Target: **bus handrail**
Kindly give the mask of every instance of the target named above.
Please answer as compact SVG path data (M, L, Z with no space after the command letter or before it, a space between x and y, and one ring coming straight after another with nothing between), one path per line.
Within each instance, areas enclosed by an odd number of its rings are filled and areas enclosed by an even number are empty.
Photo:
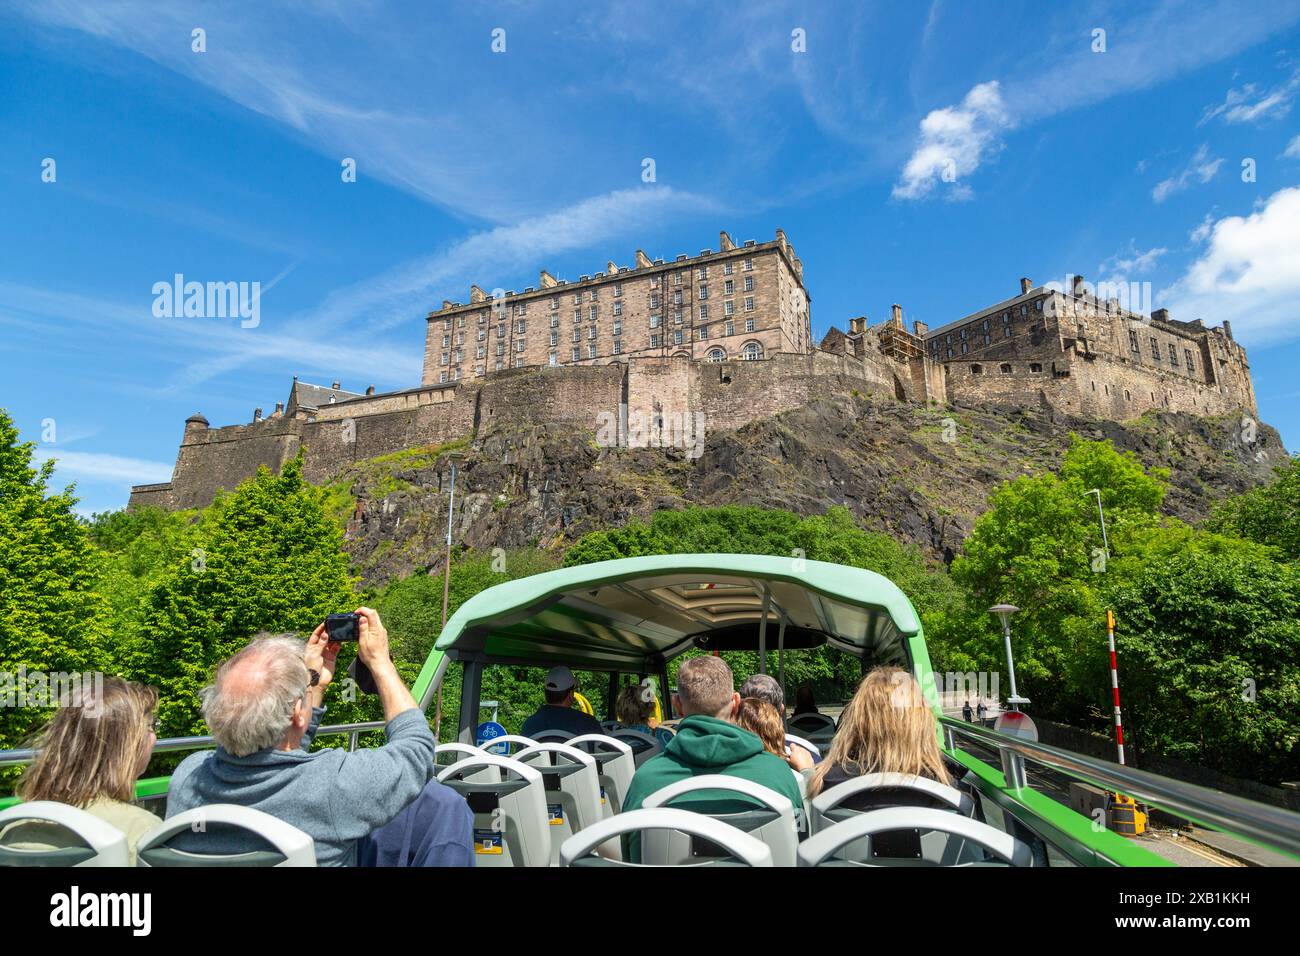
M1300 856L1300 814L1277 807L1044 744L1004 735L946 715L939 717L947 747L956 751L958 737L971 738L998 752L1008 787L1014 790L1028 786L1022 765L1026 760L1107 789L1120 792L1170 813L1228 833Z
M380 721L356 722L322 726L316 731L316 737L344 734L350 735L349 750L355 750L358 743L358 736L361 732L384 729L386 722ZM215 746L215 739L211 736L190 736L156 740L152 753L180 752L197 750ZM31 763L35 758L37 750L30 748L0 751L0 768L12 766L21 766Z

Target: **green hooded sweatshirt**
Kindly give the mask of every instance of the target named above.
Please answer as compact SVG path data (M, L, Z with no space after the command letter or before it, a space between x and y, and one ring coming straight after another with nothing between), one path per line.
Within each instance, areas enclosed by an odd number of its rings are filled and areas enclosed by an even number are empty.
M692 715L681 720L674 737L662 753L643 764L635 773L623 806L624 811L639 809L646 797L669 784L697 775L722 774L750 780L789 798L798 814L803 812L802 796L792 769L785 761L767 752L758 736L743 728L715 717ZM717 813L734 812L754 808L754 801L722 792L705 790L689 799L674 800L672 807ZM640 863L639 834L631 834L623 838L624 859Z

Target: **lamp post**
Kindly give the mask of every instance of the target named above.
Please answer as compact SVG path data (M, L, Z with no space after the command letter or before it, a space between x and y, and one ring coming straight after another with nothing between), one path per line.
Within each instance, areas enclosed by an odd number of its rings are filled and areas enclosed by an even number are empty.
M1084 493L1084 496L1092 495L1096 495L1102 534L1103 534L1103 543L1106 561L1109 560L1108 542L1100 489L1093 489Z
M998 616L1002 622L1004 634L1005 647L1011 691L1007 701L1013 711L1018 711L1020 704L1030 703L1029 699L1020 697L1017 693L1010 633L1010 617L1020 609L1010 604L999 604L990 608L989 612Z
M441 617L441 629L445 629L449 602L449 585L451 573L451 555L457 464L465 456L459 451L450 451L447 456L451 468L448 518L444 570L444 584ZM442 686L440 681L435 709L435 741L440 741L440 730L442 710Z

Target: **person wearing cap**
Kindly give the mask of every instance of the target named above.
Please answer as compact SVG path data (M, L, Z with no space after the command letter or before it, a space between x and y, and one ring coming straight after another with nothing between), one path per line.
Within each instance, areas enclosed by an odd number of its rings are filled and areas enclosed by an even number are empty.
M573 707L577 681L568 666L560 665L550 669L546 676L544 687L545 703L523 723L522 736L529 737L545 731L561 731L576 735L604 732L594 716L581 712Z

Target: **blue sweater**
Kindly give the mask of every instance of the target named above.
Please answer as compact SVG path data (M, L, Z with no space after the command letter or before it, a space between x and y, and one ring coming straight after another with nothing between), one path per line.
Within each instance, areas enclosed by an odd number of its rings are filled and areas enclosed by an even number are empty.
M181 763L170 779L166 817L207 804L230 803L261 810L307 833L314 839L318 866L356 865L356 841L393 819L418 797L435 772L435 739L421 710L413 708L396 715L386 726L387 743L381 747L353 752L337 749L307 752L326 709L315 708L300 750L282 751L268 748L239 758L221 748L192 754ZM251 835L234 832L205 834L197 840L182 833L169 844L182 851L232 853L264 848Z

